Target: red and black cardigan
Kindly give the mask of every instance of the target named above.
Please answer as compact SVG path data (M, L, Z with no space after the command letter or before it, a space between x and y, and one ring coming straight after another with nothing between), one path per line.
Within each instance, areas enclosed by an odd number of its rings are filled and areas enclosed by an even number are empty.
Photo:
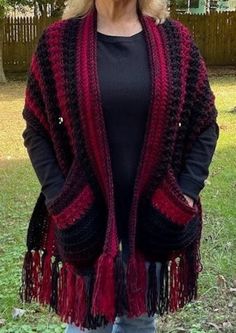
M143 30L131 36L118 36L104 35L98 31L97 38L97 49L98 71L102 101L102 107L106 126L111 158L112 170L113 175L117 225L119 236L122 240L123 246L127 239L128 214L132 196L133 184L143 138L147 117L150 94L150 73L147 50ZM51 143L46 136L44 137L27 123L22 136L31 161L39 180L46 204L58 194L64 183L65 179L60 169ZM216 144L217 136L215 124L206 129L197 139L190 152L185 156L184 165L178 179L182 192L196 200L205 185L205 181L209 173L209 167Z
M189 206L176 180L183 166L184 158L203 131L216 123L217 112L214 102L214 96L209 85L205 63L187 28L177 21L169 19L157 26L152 18L139 14L145 35L151 69L151 98L143 146L135 180L129 220L129 256L126 271L121 260L117 230L114 200L114 188L110 155L102 109L96 58L96 27L97 13L94 8L84 19L73 18L57 21L44 30L32 59L27 84L23 116L27 123L51 141L59 167L65 178L65 183L56 197L45 205L45 197L41 191L30 220L27 236L27 248L23 268L20 295L24 301L36 300L43 304L49 304L64 321L70 321L87 328L94 328L114 319L118 315L126 313L130 316L136 316L146 312L150 314L176 310L197 296L197 279L201 266L199 248L202 224L202 210L200 196L193 207ZM156 260L162 262L160 295L157 293L154 268ZM146 272L145 260L149 260L152 264Z

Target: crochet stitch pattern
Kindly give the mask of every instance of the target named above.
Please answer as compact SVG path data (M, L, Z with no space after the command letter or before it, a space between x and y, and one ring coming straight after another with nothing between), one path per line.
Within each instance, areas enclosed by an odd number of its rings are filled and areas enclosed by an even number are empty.
M197 297L197 287L198 275L202 268L200 257L200 244L202 225L202 209L200 196L191 208L179 188L177 180L184 162L184 156L189 151L199 135L216 121L217 113L214 102L215 98L209 84L205 62L186 27L176 20L168 19L162 24L156 25L153 19L138 12L147 44L152 81L150 105L144 140L134 186L128 225L129 254L126 268L121 258L116 221L112 169L100 95L97 65L97 13L94 7L85 17L58 20L44 29L32 58L25 93L25 103L22 116L40 134L46 136L53 146L59 166L65 178L63 186L57 196L46 205L44 194L40 192L29 222L27 237L27 246L22 269L22 281L19 291L22 302L35 301L48 306L65 322L72 323L83 328L94 329L114 320L116 316L126 314L130 317L138 316L146 312L150 315L175 311ZM156 261L161 261L161 286L158 294L156 279ZM146 259L151 262L147 270L145 263Z

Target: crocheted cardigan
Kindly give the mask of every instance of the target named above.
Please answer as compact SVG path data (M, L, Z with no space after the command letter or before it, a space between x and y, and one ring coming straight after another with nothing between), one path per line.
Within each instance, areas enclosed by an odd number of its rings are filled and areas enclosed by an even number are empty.
M202 209L200 196L192 208L187 202L177 182L186 155L199 135L216 121L217 113L214 102L215 97L209 85L205 63L188 29L178 21L169 18L162 24L156 25L152 18L138 12L147 43L152 80L151 97L145 136L135 182L129 219L129 256L126 268L122 260L117 233L111 164L102 110L97 71L96 52L96 37L97 13L94 7L84 18L73 18L56 21L44 29L32 58L25 93L25 105L22 113L25 120L50 141L54 148L57 160L65 178L65 183L55 199L46 205L44 194L40 192L29 222L26 251L22 271L22 281L19 292L22 301L29 302L33 300L45 305L57 313L64 322L73 322L78 326L92 329L113 321L117 315L138 316L146 312L150 315L176 311L197 296L197 279L202 267L200 259L200 242L202 226ZM160 291L158 292L155 266L157 260L162 262ZM147 270L145 263L146 259L151 262Z

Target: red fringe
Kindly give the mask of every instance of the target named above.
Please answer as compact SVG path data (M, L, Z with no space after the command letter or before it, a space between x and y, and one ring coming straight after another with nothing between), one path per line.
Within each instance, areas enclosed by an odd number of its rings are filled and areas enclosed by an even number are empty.
M51 260L51 255L46 252L44 252L42 258L42 270L43 274L42 276L41 285L39 293L39 299L40 303L45 304L50 304L51 288L52 269Z
M75 325L80 326L78 325L83 324L85 317L87 316L88 310L86 302L86 286L85 279L81 276L77 275L76 277L75 288L76 292L75 299L74 308L75 306Z
M32 261L32 266L31 264L32 270L32 278L33 282L32 291L32 295L34 299L38 300L40 288L40 269L41 265L40 260L40 255L39 251L34 251L33 250L31 259Z
M199 244L195 244L195 246L188 249L184 252L178 257L170 261L170 273L169 271L170 279L169 302L168 311L173 312L182 307L189 302L197 298L197 284L199 269L201 266L199 254Z
M25 255L22 276L22 285L20 291L22 301L31 302L32 299L37 300L42 304L49 304L52 309L57 313L64 322L74 323L82 328L94 329L106 320L113 323L122 297L121 296L127 294L127 306L121 304L120 308L127 311L124 313L129 317L138 316L149 311L153 314L155 307L160 310L160 314L168 312L174 312L196 297L197 285L196 279L201 268L199 252L198 246L195 246L166 263L165 269L162 270L162 280L165 282L161 289L160 303L155 306L157 292L156 288L154 268L147 271L143 255L137 253L128 260L126 272L121 271L121 277L118 271L121 267L120 258L105 254L100 257L93 268L91 276L83 276L78 274L73 266L67 263L61 263L58 258L53 261L54 256L51 256L45 251L41 257L42 252L38 251L27 251ZM118 289L119 279L123 278ZM87 284L91 279L91 284L89 288ZM126 274L124 278L123 273Z
M67 271L65 263L64 266L63 264L59 273L59 277L58 294L59 294L58 301L58 312L63 320L65 321L67 308L67 304L65 300L66 300L67 296L67 282L66 284L67 278Z
M99 258L97 264L96 273L96 277L94 287L92 305L92 309L91 311L93 315L105 315L109 321L114 321L115 317L115 282L114 259L111 255L104 253Z
M185 255L182 255L179 262L179 277L180 281L179 286L180 292L182 295L181 299L179 296L179 304L178 304L180 308L183 307L190 297L189 292L189 279L188 274L194 274L194 272L190 272L188 262Z
M169 311L172 312L176 311L178 309L178 305L179 287L179 281L178 266L176 262L176 259L172 259L170 263L170 294L169 307Z
M75 272L71 266L67 265L67 269L66 288L67 294L64 296L66 296L64 300L65 304L65 318L66 318L68 322L72 323L74 320L74 310L75 296L76 292L77 292L75 288L76 277Z
M146 299L147 283L147 279L146 268L144 258L140 255L136 253L136 255L130 257L128 261L127 268L127 284L128 306L128 317L139 316L147 311Z

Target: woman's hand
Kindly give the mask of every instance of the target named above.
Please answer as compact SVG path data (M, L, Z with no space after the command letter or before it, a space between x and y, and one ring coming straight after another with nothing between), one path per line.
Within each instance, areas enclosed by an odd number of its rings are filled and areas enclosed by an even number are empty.
M185 194L184 195L184 196L190 206L193 207L194 203L194 199Z

